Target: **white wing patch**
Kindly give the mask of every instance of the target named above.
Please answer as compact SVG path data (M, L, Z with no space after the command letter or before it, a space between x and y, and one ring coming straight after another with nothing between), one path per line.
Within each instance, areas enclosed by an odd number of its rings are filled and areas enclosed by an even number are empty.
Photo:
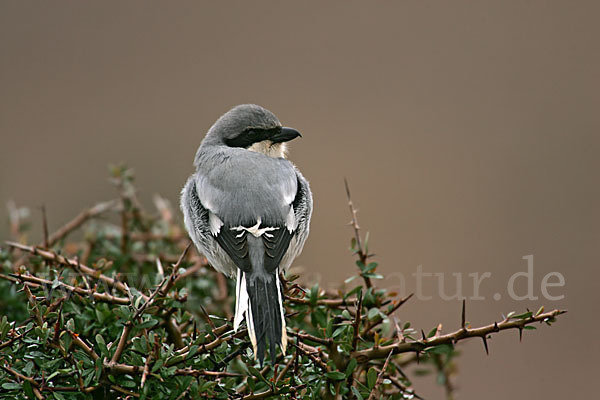
M213 236L217 236L220 232L220 230L224 223L221 220L217 215L209 211L209 225L211 233Z
M290 205L290 210L287 216L285 224L289 232L290 233L291 233L296 230L297 226L297 222L295 216L293 205Z

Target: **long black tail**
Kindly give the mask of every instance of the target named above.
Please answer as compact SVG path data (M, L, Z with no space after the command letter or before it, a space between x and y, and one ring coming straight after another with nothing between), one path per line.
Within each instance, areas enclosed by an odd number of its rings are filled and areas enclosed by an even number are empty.
M247 321L250 330L253 328L256 340L256 355L262 365L264 359L267 341L269 344L270 353L272 364L276 362L277 347L281 346L284 353L287 342L287 337L285 331L285 322L283 318L282 297L279 283L278 268L275 271L256 274L248 274L246 277L246 287L249 298L252 323L253 327L250 327L250 321Z

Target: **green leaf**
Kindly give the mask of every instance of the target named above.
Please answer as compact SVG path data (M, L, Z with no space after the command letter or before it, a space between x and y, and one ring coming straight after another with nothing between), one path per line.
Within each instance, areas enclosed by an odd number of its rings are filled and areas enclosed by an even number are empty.
M109 352L104 339L100 334L95 335L96 343L97 343L99 348L102 355L107 356Z
M68 353L69 350L72 342L72 338L70 334L63 331L60 336L63 343L63 346Z
M346 368L345 374L347 378L348 377L353 373L357 365L357 360L354 358L352 358L349 362Z
M443 344L430 348L426 350L427 353L438 354L451 354L454 349L453 349L452 345L448 344Z
M28 381L24 381L23 384L23 389L26 395L29 399L34 399L36 398L32 389L32 386L30 382Z
M378 263L376 262L370 262L366 267L363 272L372 272L378 265Z
M350 291L344 295L344 300L345 300L354 294L357 294L357 298L358 297L361 295L362 291L362 286L358 285L360 286L357 286Z
M542 305L538 310L535 315L536 317L543 313L544 311L544 306Z
M310 304L314 307L317 303L319 291L319 287L318 283L314 283L316 284L311 288L309 296Z
M322 327L326 327L328 321L327 314L326 310L322 307L318 307L310 314L311 318L311 322L315 327L319 326Z
M198 345L192 345L189 350L187 358L192 358L196 353L199 347Z
M96 317L99 323L102 325L105 319L104 315L99 309L95 309Z
M12 382L9 382L2 384L1 388L8 390L19 390L21 389L21 385L17 383Z
M137 384L135 381L131 380L124 380L126 381L121 381L120 384L121 386L129 388L133 388L137 386Z
M53 396L58 400L65 400L65 397L61 394L60 393L55 391L54 393L53 391Z
M60 371L54 371L54 372L49 375L49 376L45 378L48 382L49 381L56 376L60 374Z
M339 327L333 332L334 333L330 336L335 339L343 333L346 329L348 325L344 325Z
M326 333L327 337L332 337L333 329L333 324L334 320L333 318L329 318L326 325Z
M248 366L248 371L254 376L258 378L264 382L268 385L269 385L269 383L262 375L259 370L251 366Z
M330 379L335 380L342 380L346 378L346 375L343 373L339 371L331 371L333 372L329 372L325 373L325 376Z
M367 384L370 390L372 390L374 387L376 383L377 377L377 371L372 367L371 367L368 372L367 375Z
M521 314L513 316L513 318L518 319L525 319L529 318L534 314L531 312L526 312Z
M145 329L150 328L154 326L158 323L158 320L152 319L150 319L136 326L139 329Z
M364 398L360 393L358 389L356 387L352 386L351 388L352 392L357 399L360 400L364 400Z
M362 275L367 278L374 279L383 279L384 277L383 275L375 273L363 273Z
M152 373L154 373L160 369L163 365L164 362L163 359L158 359L154 364L151 370Z
M372 321L379 317L379 309L374 307L369 310L367 315L368 319Z
M102 373L103 367L103 361L100 357L95 360L95 373L94 380L97 381L99 380Z
M332 383L328 385L329 389L331 395L334 396L336 395L336 391L335 387Z
M355 262L357 266L363 274L365 271L365 269L366 267L362 261L358 260L355 261Z

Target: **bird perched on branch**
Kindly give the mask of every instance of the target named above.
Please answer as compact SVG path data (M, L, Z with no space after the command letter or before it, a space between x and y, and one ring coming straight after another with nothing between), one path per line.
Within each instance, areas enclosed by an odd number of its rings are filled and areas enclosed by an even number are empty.
M272 363L275 363L277 345L285 352L287 341L285 317L279 273L288 269L295 257L299 255L307 238L312 210L312 195L307 181L293 164L286 159L286 142L301 136L297 130L283 127L274 114L260 106L246 104L235 107L219 118L209 130L197 151L194 162L197 171L190 176L182 191L181 202L185 225L194 243L214 268L236 280L236 303L234 321L234 330L245 318L255 357L262 363L268 341Z

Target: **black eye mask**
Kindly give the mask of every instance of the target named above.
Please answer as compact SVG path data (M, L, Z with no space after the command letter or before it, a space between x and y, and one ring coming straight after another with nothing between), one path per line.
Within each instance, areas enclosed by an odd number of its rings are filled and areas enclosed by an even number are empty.
M274 136L282 129L278 127L276 128L267 129L257 128L251 128L243 131L242 133L235 137L230 139L226 139L226 144L230 147L240 147L247 148L251 146L255 143L270 139Z

